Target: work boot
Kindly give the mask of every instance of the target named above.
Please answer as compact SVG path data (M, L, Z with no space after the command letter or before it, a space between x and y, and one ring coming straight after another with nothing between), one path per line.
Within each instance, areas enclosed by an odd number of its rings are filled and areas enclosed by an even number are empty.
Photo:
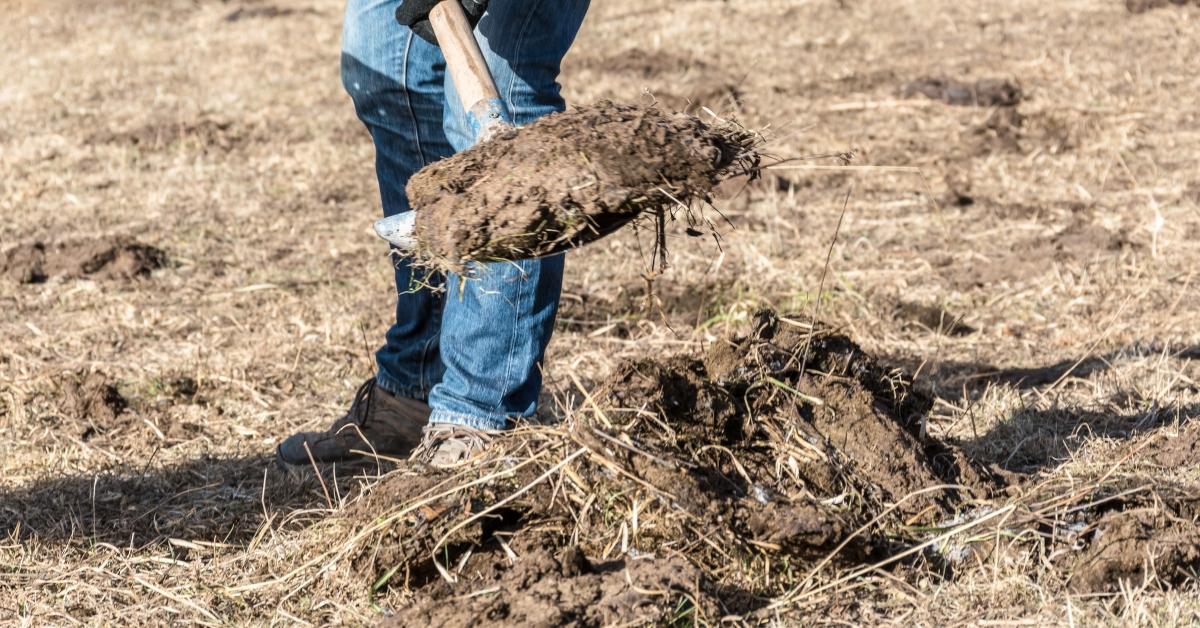
M430 407L422 402L394 395L378 386L375 378L371 378L361 385L348 412L324 432L305 432L294 434L277 446L277 458L281 463L296 465L345 461L357 457L377 455L400 458L407 457L422 440L422 435L430 413Z
M431 423L424 428L422 442L412 455L412 459L422 462L436 468L447 469L465 464L477 453L482 450L498 431L488 431L447 423Z

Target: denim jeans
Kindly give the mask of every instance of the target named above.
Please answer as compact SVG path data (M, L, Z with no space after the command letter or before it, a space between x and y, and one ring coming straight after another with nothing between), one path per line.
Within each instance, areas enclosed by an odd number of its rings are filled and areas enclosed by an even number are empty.
M533 416L542 384L541 363L552 333L561 290L563 256L476 266L469 281L453 273L430 278L401 258L395 264L397 299L395 320L377 354L377 384L395 394L428 401L432 409L431 422L456 424L483 429L504 429L511 419ZM396 22L393 15L402 0L349 0L345 13L341 70L343 82L375 144L377 174L385 216L410 210L404 189L411 175L424 166L471 146L475 141L439 50ZM566 107L557 82L561 60L573 42L590 0L493 0L474 32L512 120L518 127Z

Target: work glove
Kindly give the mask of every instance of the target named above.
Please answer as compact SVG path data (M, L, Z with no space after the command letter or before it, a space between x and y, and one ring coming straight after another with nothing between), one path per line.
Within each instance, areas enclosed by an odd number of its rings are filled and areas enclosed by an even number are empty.
M415 34L436 46L438 43L428 18L430 11L442 0L404 0L396 10L395 17L400 24L410 27ZM470 23L473 28L482 17L486 10L489 0L459 0Z

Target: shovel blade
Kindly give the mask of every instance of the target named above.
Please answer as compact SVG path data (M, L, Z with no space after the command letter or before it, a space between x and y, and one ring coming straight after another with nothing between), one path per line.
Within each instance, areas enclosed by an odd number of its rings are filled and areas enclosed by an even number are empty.
M377 220L374 224L375 233L397 248L404 251L412 250L417 245L413 234L415 223L415 211L408 211Z

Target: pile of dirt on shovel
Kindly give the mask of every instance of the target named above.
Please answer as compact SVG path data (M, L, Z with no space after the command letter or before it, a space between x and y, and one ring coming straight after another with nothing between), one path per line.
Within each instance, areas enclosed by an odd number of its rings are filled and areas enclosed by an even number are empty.
M398 588L409 606L396 611L406 624L458 625L482 619L502 625L604 625L630 621L713 622L725 616L764 613L767 600L799 582L808 570L874 561L916 538L918 527L952 518L970 498L987 496L997 485L952 447L921 436L919 425L931 406L905 375L883 368L845 336L770 312L761 312L747 334L715 345L704 355L627 362L584 400L585 407L561 427L526 427L493 442L485 455L465 470L442 472L417 467L395 472L347 510L345 522L372 522L347 535L355 540L345 554L355 572L384 587Z
M689 207L694 200L705 199L716 184L730 176L758 171L757 136L732 123L709 124L690 114L664 112L652 106L635 106L605 102L545 117L522 129L511 131L423 169L410 180L406 193L417 212L414 234L418 244L413 257L434 269L460 270L466 262L521 259L560 251L601 238L639 216Z

